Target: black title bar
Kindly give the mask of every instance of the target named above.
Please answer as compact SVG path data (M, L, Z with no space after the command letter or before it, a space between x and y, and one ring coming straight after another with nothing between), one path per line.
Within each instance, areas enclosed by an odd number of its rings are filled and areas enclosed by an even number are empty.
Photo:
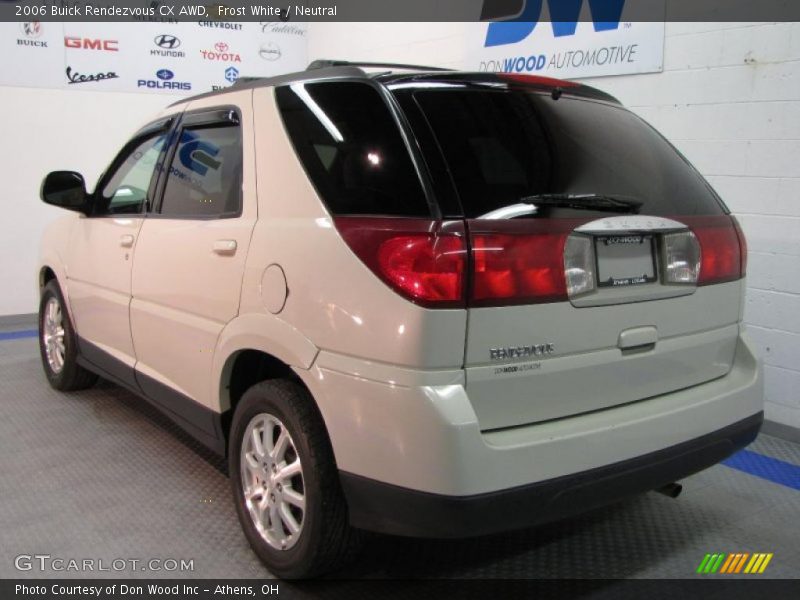
M800 21L800 3L796 0L586 0L566 3L560 0L259 0L0 0L0 21L117 21L121 22L214 20L246 22L276 21L379 22L475 22L483 20L559 20L559 15L570 13L566 18L583 21L591 19L592 11L621 10L621 20L631 22L665 21L680 22L726 21L731 22L768 21Z

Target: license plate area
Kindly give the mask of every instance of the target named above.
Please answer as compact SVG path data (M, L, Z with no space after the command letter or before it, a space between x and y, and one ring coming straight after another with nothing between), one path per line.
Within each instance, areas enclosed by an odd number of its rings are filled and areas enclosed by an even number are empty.
M651 283L657 281L657 272L655 254L655 242L654 235L648 234L631 234L629 235L612 235L595 237L595 251L597 275L597 285L601 288L630 286Z

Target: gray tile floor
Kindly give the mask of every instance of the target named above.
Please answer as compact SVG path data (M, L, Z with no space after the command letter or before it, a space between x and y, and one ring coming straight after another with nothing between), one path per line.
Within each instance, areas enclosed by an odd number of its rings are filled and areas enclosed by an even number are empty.
M102 560L107 567L116 559L182 559L194 561L193 572L105 572L96 576L271 577L251 552L237 522L223 464L136 397L106 382L87 392L63 394L51 390L42 376L35 339L0 342L0 578L35 576L78 577L88 574L63 571L17 571L13 560L19 555L47 554L55 558ZM460 541L428 541L383 537L372 538L360 559L340 576L362 578L690 578L706 552L774 552L767 574L777 578L800 578L800 492L720 465L685 480L683 496L675 500L653 493L576 518L510 534ZM800 445L762 435L749 449L800 465Z

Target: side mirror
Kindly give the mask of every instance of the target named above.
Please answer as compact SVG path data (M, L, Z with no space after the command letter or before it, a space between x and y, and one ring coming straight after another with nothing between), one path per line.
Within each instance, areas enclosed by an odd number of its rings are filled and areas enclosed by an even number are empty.
M55 171L48 174L44 179L40 191L41 199L47 204L87 214L90 208L90 198L86 191L84 179L80 173L69 171Z

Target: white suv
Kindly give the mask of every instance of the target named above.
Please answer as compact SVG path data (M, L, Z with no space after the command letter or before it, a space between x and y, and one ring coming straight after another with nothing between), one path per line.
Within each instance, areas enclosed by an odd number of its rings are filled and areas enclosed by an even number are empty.
M120 152L89 195L79 173L49 173L42 186L43 201L76 212L53 223L44 235L39 269L41 350L46 377L57 390L85 389L100 375L146 398L207 446L228 456L236 506L248 541L273 573L286 577L310 576L334 568L355 548L361 530L425 537L473 536L524 527L666 485L720 461L755 438L763 417L762 369L741 330L746 246L736 222L708 184L662 136L604 92L571 82L526 76L458 72L327 62L293 75L241 81L230 89L179 101L139 131Z

